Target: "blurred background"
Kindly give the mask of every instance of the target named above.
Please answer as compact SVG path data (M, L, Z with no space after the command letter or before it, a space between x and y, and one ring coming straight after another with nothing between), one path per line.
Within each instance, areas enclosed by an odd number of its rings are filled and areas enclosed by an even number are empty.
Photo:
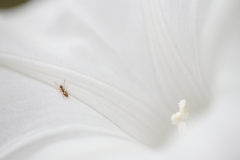
M16 7L25 3L29 1L30 0L0 0L0 9L9 9L15 7Z

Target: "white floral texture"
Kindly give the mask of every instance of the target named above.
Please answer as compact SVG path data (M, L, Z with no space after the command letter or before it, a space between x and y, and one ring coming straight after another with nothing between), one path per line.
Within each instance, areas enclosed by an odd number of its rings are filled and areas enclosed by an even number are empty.
M0 159L4 160L13 159L34 160L45 159L57 160L70 159L119 159L130 160L134 159L165 160L182 159L186 160L239 159L240 135L239 103L240 89L240 47L239 43L240 31L240 0L201 0L185 1L145 0L141 1L133 0L102 0L80 1L70 0L68 1L32 1L22 7L6 11L0 10L0 129L1 134L0 143ZM187 135L176 140L171 147L166 148L164 144L169 145L172 125L170 121L171 114L177 112L176 103L183 97L187 100L193 126L189 122ZM188 116L184 100L179 105L180 111L172 117L181 135L188 127L184 121ZM69 92L69 99L65 100L57 93L55 82L61 82L66 78L66 87ZM150 151L148 147L156 147L161 145L156 155ZM193 121L195 115L199 116L199 123ZM16 71L11 71L5 67L11 68Z

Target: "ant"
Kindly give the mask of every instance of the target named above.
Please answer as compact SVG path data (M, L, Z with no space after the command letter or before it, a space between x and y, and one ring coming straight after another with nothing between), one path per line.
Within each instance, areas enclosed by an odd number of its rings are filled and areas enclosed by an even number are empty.
M55 82L54 83L58 85L59 85L60 89L59 88L60 92L62 92L62 94L66 97L68 97L68 93L66 89L65 91L65 79L64 82L62 85L60 85Z

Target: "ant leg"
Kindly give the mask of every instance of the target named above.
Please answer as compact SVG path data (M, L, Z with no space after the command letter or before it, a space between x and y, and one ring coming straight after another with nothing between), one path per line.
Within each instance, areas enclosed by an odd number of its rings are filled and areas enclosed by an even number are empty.
M65 79L63 85L64 87L65 89Z
M59 86L61 86L55 82L54 83Z
M57 89L61 92L61 90L62 89L58 88Z

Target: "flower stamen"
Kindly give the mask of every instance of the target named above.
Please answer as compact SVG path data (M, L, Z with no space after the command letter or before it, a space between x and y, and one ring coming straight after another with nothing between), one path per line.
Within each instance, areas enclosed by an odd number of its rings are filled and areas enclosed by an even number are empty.
M189 114L186 108L186 100L184 99L182 100L178 103L179 107L179 112L176 113L171 116L172 124L177 125L178 125L178 129L180 134L184 134L182 133L186 132L187 128L187 126L185 122L182 121L188 118Z

